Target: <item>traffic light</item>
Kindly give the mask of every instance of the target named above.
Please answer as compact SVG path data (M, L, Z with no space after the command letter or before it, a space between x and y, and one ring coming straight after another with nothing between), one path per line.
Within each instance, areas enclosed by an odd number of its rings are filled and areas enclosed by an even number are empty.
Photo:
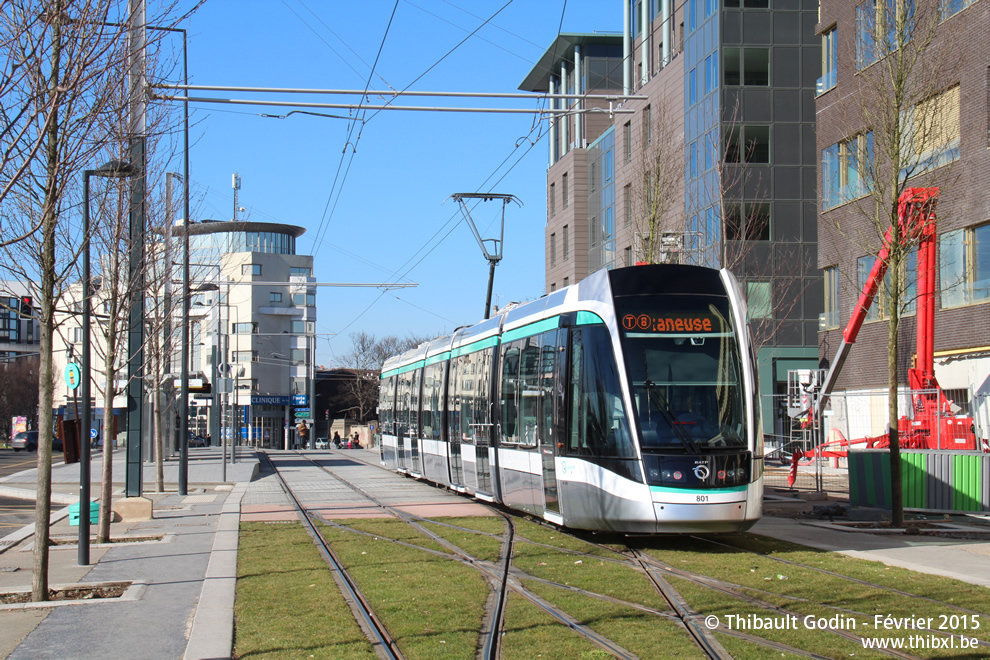
M32 316L32 298L29 296L22 296L20 300L20 315L24 317L28 317Z

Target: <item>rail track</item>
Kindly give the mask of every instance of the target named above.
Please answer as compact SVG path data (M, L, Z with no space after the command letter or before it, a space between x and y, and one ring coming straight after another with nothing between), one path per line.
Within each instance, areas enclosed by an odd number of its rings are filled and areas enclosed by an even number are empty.
M688 635L701 656L722 659L732 657L704 623L704 615L695 611L668 578L673 577L717 593L744 606L764 612L766 616L798 616L798 611L780 603L781 599L796 606L815 605L842 614L869 618L873 614L846 607L812 602L799 597L767 591L702 574L687 567L675 566L645 551L637 539L622 539L609 546L586 534L569 532L494 505L483 504L503 520L504 532L500 535L458 526L440 519L423 518L389 505L320 460L321 454L313 456L300 453L291 455L296 466L302 458L350 490L441 546L443 550L426 549L395 539L386 539L469 565L482 575L491 588L480 630L476 657L483 660L498 659L503 635L507 593L516 593L592 644L618 658L636 658L635 654L531 590L526 583L550 585L569 592L631 608L674 623ZM631 600L530 574L512 562L514 546L521 542L535 545L580 559L615 563L627 566L644 575L667 605L667 609L655 609ZM340 579L341 588L354 602L355 615L368 618L363 627L382 657L402 657L401 652L360 595L360 590L337 560L328 560L328 564ZM730 549L786 563L802 570L816 571L897 597L919 598L916 594L794 561L757 552L728 540L699 536L692 539L715 548ZM480 559L430 528L425 523L476 534L485 534L501 542L498 562ZM609 549L615 556L604 556L543 543L518 530L520 519L550 528L557 534ZM717 632L775 652L810 658L829 657L745 631L719 628ZM283 487L297 504L301 518L308 520L315 540L319 535L312 522L315 515L297 502L289 484L279 475ZM862 644L864 638L849 630L823 629L823 633L835 635L857 645ZM931 599L926 600L944 607L990 619L986 614L964 607ZM917 657L894 649L873 649L876 654L902 658ZM351 533L368 533L333 521L323 522ZM356 455L347 455L348 459L376 467L381 467ZM945 635L944 631L918 628L918 632ZM326 547L324 556L333 557L332 548ZM990 647L990 643L980 640L981 648ZM278 474L277 457L272 469Z

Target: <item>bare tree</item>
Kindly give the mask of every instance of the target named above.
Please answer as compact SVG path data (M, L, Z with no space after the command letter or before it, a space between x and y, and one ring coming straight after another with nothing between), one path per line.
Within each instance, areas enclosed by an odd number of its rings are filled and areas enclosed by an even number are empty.
M362 421L366 421L377 405L380 373L385 360L415 347L429 339L423 337L411 335L403 339L391 335L378 339L371 333L362 331L349 334L352 344L350 350L339 359L339 366L351 371L354 377L344 381L343 398L357 410L356 417Z
M672 121L683 114L668 112L668 101L662 100L652 104L648 138L640 152L634 180L632 211L634 216L635 241L633 249L635 260L649 264L670 263L676 259L677 250L671 249L672 244L683 246L686 220L684 209L684 139L682 124Z
M7 0L0 21L0 52L4 55L0 79L0 108L5 114L6 128L0 131L0 161L4 178L0 207L3 229L0 245L6 252L3 266L18 280L33 282L40 329L39 439L36 520L47 521L50 515L54 385L53 338L58 322L55 303L64 295L82 245L74 220L79 217L81 171L93 166L99 155L114 151L115 136L93 129L97 119L121 115L119 86L125 78L127 52L126 17L118 15L120 3L107 0ZM32 598L39 601L48 599L48 526L40 523L35 532Z
M877 4L875 11L862 11L858 17L857 43L849 52L857 52L859 72L847 93L857 99L843 124L858 127L861 132L840 143L851 171L860 177L850 192L848 181L845 190L823 190L823 194L866 198L854 205L858 217L844 226L836 222L829 228L866 254L877 257L886 246L887 277L880 285L877 305L887 328L887 368L888 420L893 526L902 526L903 520L898 398L899 330L901 317L914 297L908 292L913 279L905 270L911 254L916 250L924 228L899 222L899 201L909 186L945 186L952 180L951 163L958 155L959 121L959 88L954 78L957 74L961 49L953 47L952 25L942 25L941 3L897 1Z

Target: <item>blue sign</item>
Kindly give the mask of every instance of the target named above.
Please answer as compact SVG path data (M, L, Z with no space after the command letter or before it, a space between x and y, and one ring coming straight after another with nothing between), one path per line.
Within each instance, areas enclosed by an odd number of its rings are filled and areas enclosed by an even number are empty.
M292 395L292 400L291 405L296 406L304 406L308 405L308 395L302 394L298 394L296 395Z
M251 405L277 405L284 406L289 405L290 400L290 396L264 395L252 395L251 400Z
M97 439L99 435L99 430L94 428L92 428L90 434L92 439Z

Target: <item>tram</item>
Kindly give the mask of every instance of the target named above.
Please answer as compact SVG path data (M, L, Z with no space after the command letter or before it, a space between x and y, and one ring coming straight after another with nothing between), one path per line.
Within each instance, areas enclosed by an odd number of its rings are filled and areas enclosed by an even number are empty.
M575 284L528 303L506 307L495 316L388 359L382 368L379 409L382 463L389 468L489 502L496 502L568 528L638 534L745 531L761 517L764 461L755 353L746 321L747 309L736 279L727 271L684 265L651 265L600 271Z

